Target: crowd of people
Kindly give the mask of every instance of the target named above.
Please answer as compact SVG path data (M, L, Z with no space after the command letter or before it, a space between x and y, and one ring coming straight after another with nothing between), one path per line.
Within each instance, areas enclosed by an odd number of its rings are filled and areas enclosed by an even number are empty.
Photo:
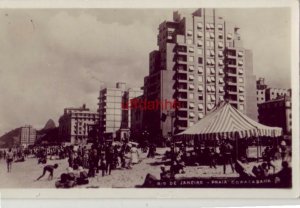
M102 176L111 175L115 169L131 169L133 166L141 161L140 152L145 153L144 149L147 149L146 154L148 158L155 158L156 154L156 145L150 144L143 148L136 143L127 141L121 142L113 142L97 143L90 146L58 146L60 145L46 147L38 146L30 148L9 149L5 151L0 150L0 159L5 159L7 166L7 172L11 172L13 162L24 162L28 156L37 158L37 164L43 164L42 174L36 179L39 180L49 173L48 179L52 181L55 170L60 166L56 163L54 165L48 160L66 160L68 165L65 173L61 174L60 179L57 183L57 187L73 187L76 183L77 185L89 183L89 178L97 176ZM170 150L166 151L164 159L165 165L161 166L161 171L160 176L162 180L175 178L176 174L184 174L186 166L204 165L216 170L218 166L222 166L224 175L228 173L228 167L242 177L251 177L262 178L277 174L281 177L289 174L289 168L288 163L291 157L291 152L283 141L279 146L267 146L262 153L262 162L252 167L250 175L245 169L242 164L245 160L247 164L247 156L237 153L235 144L228 140L223 140L216 146L194 146L192 151L184 142L179 144L173 143L170 146ZM282 172L275 174L275 166L272 161L282 159Z

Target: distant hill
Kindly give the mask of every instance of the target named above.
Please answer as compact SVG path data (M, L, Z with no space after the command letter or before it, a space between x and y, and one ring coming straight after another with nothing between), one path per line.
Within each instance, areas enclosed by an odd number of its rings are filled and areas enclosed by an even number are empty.
M12 130L9 132L5 134L0 137L0 148L8 148L13 146L19 143L18 139L20 134L21 128L17 128L13 130Z
M51 119L49 119L45 125L43 129L45 130L48 129L52 129L56 128L55 122Z

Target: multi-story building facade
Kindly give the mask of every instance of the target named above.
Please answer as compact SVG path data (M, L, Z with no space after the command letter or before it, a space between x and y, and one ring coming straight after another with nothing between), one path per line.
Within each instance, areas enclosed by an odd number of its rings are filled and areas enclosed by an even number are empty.
M265 92L266 97L266 101L272 100L282 97L287 96L291 96L291 89L274 88L267 88Z
M264 78L259 78L257 81L256 85L257 101L258 104L268 101L284 97L284 96L288 96L291 97L291 89L276 88L268 87L268 85L266 85L265 80Z
M262 103L266 101L266 91L267 85L265 83L265 79L263 78L259 78L256 83L257 89L257 104L258 104Z
M144 117L144 126L149 129L150 133L154 135L161 135L165 137L171 133L176 133L184 130L201 119L208 113L221 101L228 99L231 104L242 112L254 119L257 120L257 113L255 77L253 74L252 57L251 51L244 48L242 42L239 32L239 28L219 17L214 9L198 9L194 13L181 16L178 12L174 12L173 17L173 21L165 21L159 25L158 44L158 49L150 53L149 68L149 75L144 78L144 95L147 100L176 100L180 102L180 107L175 109L173 114L169 110L161 109L152 112L146 111ZM165 121L161 121L162 114L173 115L168 117Z
M99 111L99 129L101 137L110 134L114 137L118 136L123 139L125 136L129 136L131 125L131 111L130 100L141 95L143 91L137 88L131 88L127 89L126 83L118 82L115 88L105 88L100 91L98 113Z
M99 121L99 114L95 112L91 112L84 104L82 107L76 108L66 108L64 109L64 113L59 119L59 138L63 141L67 143L74 144L85 144L88 142L89 136L89 131L93 125L98 125ZM97 138L93 138L91 139L95 139Z
M139 105L137 105L137 106L130 109L131 111L131 119L130 123L131 129L130 127L131 133L131 137L132 135L133 139L137 139L137 137L141 137L141 132L145 130L143 124L143 118L144 110L141 109ZM133 99L141 100L144 100L144 96L142 95L138 96Z
M263 103L258 104L259 117L259 122L266 125L271 126L279 127L283 128L283 133L287 135L291 135L292 127L292 114L291 105L292 105L290 96L284 96L279 98L270 100Z
M36 139L36 128L35 130L32 126L28 125L23 126L25 127L21 127L20 134L20 145L24 147L27 147L29 145L33 145L35 143Z

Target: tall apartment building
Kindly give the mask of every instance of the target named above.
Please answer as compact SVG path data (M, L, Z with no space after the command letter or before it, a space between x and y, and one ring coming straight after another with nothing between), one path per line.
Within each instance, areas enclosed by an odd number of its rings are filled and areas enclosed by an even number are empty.
M265 80L264 78L259 78L257 81L256 86L257 90L257 102L258 104L263 103L267 101L273 100L287 96L291 97L291 89L276 88L268 87L268 85L266 85Z
M35 143L36 139L36 131L33 127L29 125L25 125L24 127L21 127L20 134L20 145L24 147L27 147L29 145L33 145Z
M105 88L100 91L98 113L99 111L99 130L101 136L110 135L113 137L119 136L119 137L124 139L125 135L129 136L131 125L131 111L130 100L139 96L142 94L142 90L135 88L131 88L127 89L126 83L118 82L115 88ZM127 106L125 105L130 104Z
M169 110L161 109L152 112L146 111L144 117L144 126L154 135L166 137L172 130L176 133L186 129L201 119L215 107L218 103L226 98L235 107L257 121L257 113L255 77L253 74L252 57L252 52L244 48L238 27L218 16L214 9L198 9L193 13L182 16L177 12L173 12L173 21L165 21L160 24L157 39L158 50L152 51L149 58L149 75L144 78L144 95L146 100L176 100L180 102L181 107L175 110L175 117L171 116L167 117L166 121L162 122L161 119L162 114L171 114Z
M92 126L97 125L99 122L99 114L95 112L91 112L90 109L83 105L82 107L76 108L66 108L64 109L64 113L59 119L59 138L63 141L67 143L74 144L85 144L88 142L89 136L89 130L90 130Z

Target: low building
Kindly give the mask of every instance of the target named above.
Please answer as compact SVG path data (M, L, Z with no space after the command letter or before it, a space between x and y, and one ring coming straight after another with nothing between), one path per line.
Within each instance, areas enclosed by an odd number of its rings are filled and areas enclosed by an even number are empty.
M36 128L35 130L32 126L28 125L24 125L26 126L21 127L20 134L20 145L24 147L26 147L30 145L33 145L35 143L36 139Z
M283 128L283 133L286 135L291 135L292 129L292 114L291 105L292 105L290 96L285 96L280 98L267 101L263 103L258 104L259 117L259 122L266 125L275 127L279 127Z
M264 102L280 98L281 97L287 96L291 97L291 89L276 88L270 87L265 83L265 78L259 78L256 82L256 87L257 93L256 91L257 97L257 104L264 103Z
M88 142L89 136L89 131L91 127L99 123L99 114L95 112L91 112L84 104L82 107L78 108L66 108L64 109L64 113L59 119L59 137L61 141L72 144L85 144Z

